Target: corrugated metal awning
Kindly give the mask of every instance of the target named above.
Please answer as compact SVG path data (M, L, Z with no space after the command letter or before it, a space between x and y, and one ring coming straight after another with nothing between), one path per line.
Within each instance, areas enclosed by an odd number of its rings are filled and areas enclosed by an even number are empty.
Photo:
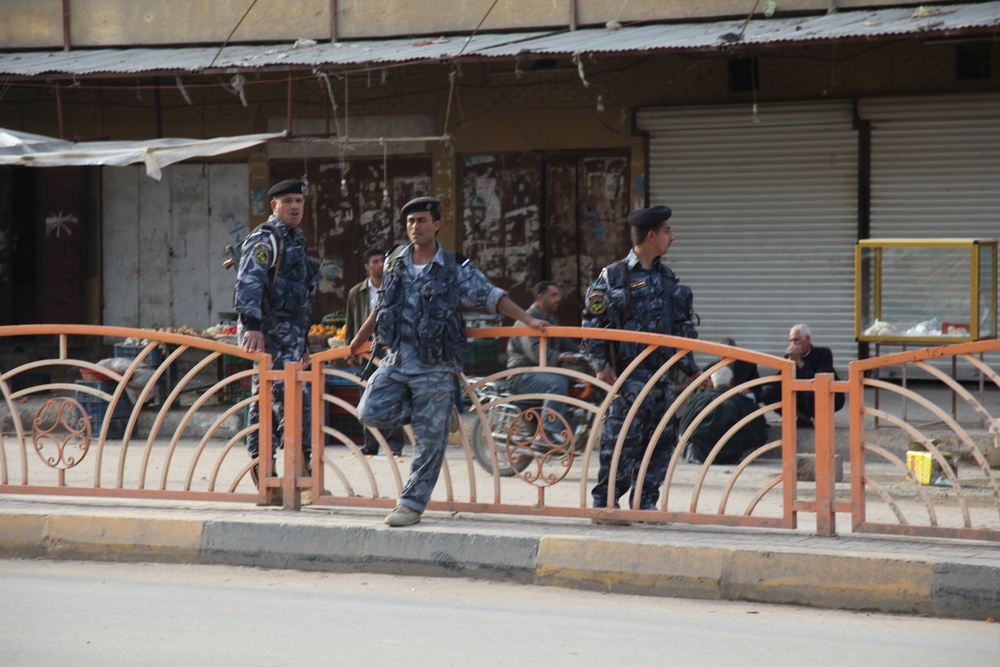
M581 53L639 53L730 48L733 44L752 46L884 39L894 37L950 37L984 33L1000 28L1000 1L837 12L819 16L724 21L627 26L613 31L605 28L570 31L505 33L433 38L418 38L325 43L301 42L294 45L250 45L215 47L100 49L88 50L0 53L0 75L16 76L163 73L188 74L211 70L340 67L369 64L375 67L409 62L447 60L463 58L559 57Z
M207 139L166 138L134 141L71 142L44 136L0 128L0 165L12 165L33 167L80 166L125 166L143 162L149 177L159 181L164 167L190 158L216 156L246 149L285 136L286 132L222 137Z

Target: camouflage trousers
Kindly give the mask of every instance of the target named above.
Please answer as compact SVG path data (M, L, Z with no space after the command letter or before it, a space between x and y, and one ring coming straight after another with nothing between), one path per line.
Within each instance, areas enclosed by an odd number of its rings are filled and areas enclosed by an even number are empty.
M620 498L630 490L629 507L634 507L640 469L653 433L668 408L675 399L672 384L661 380L648 394L627 428L614 478L614 507L618 507ZM647 379L641 377L627 379L620 392L614 399L604 422L599 456L600 464L597 482L592 490L593 506L601 508L608 507L609 486L612 460L618 438L623 429L626 416L634 404ZM655 509L670 457L677 443L676 419L672 419L665 427L653 447L643 483L638 505L639 509Z
M398 502L418 512L424 511L439 477L445 456L455 403L453 374L450 370L411 374L403 372L396 366L383 364L371 377L358 405L358 417L363 426L382 429L383 433L408 423L412 425L414 440L414 454L411 465L410 474Z
M271 384L272 416L272 454L283 447L285 427L285 381L278 381ZM301 438L303 455L306 460L311 459L311 392L308 384L303 384L303 396L302 433ZM247 449L251 458L256 458L259 454L259 432L255 430L248 433L246 439ZM249 426L259 424L259 403L255 401L249 405L247 422ZM255 374L252 378L251 392L254 397L260 394L259 377ZM276 371L283 367L283 363L279 365L275 361Z

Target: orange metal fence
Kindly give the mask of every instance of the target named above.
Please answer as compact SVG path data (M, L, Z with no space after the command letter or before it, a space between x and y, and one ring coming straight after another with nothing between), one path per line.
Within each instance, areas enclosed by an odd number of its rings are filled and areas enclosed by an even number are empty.
M0 377L2 430L0 452L0 492L180 499L223 499L257 501L260 496L248 477L251 463L243 451L243 439L249 431L241 417L253 399L245 389L254 373L267 374L267 356L246 354L232 345L189 336L124 328L57 325L0 327L0 342L9 352L25 337L33 337L33 350L50 349L50 355L3 368ZM238 361L239 372L224 374L225 360ZM269 420L269 394L261 398L263 421ZM110 367L98 363L103 357L120 362ZM262 447L270 447L270 439L262 436Z
M850 513L853 531L858 532L1000 541L1000 439L1000 376L983 358L1000 350L1000 341L992 340L927 348L862 360L851 364L849 381L850 409L850 498L835 503L836 511ZM978 389L955 378L979 376ZM897 379L921 375L926 380L906 383ZM950 373L940 370L942 365L952 367Z
M649 354L661 345L676 351L656 375L675 377L676 399L653 427L654 435L642 448L642 466L648 466L656 436L678 417L699 387L677 374L676 363L686 351L695 351L707 376L738 359L757 365L763 377L732 388L708 403L681 433L668 465L655 510L594 508L589 497L598 471L601 423L628 370L613 387L598 381L588 369L547 366L509 371L496 366L496 351L513 335L534 335L522 328L469 329L471 345L493 344L493 354L466 366L483 374L457 378L463 406L429 510L586 518L601 515L650 523L685 523L790 529L799 527L829 536L837 532L837 514L849 514L852 531L1000 540L1000 491L983 434L997 430L988 401L1000 396L1000 379L980 358L1000 348L996 341L915 351L853 363L846 382L828 376L796 381L791 361L709 342L630 332L555 327L549 336L639 341ZM41 325L0 328L0 343L8 347L27 335L49 343L53 355L0 369L2 444L0 451L0 493L68 494L179 499L224 499L298 507L304 502L327 506L392 508L405 481L413 437L408 426L402 458L392 457L383 434L373 429L382 454L365 457L355 406L365 383L347 363L344 348L312 354L311 366L270 370L268 356L243 353L236 346L208 339L125 328ZM696 428L733 395L773 382L780 388L781 401L759 407L731 426L702 464L685 462L683 452ZM505 380L528 369L562 374L591 393L566 396L502 392ZM768 419L767 442L734 465L713 464L728 440L754 419ZM977 369L991 384L984 401L926 361L953 355ZM285 446L272 477L270 382L285 382ZM875 371L905 364L927 371L933 378L933 395L872 376ZM935 484L923 484L907 466L909 442L921 443L931 461L945 466ZM815 391L817 408L813 430L796 430L795 392ZM915 418L931 415L954 436L944 445L926 426L904 418L891 397L906 398ZM261 489L253 486L244 439L253 430L260 434ZM311 409L312 476L304 475L299 428L305 408ZM982 428L967 426L968 413L951 417L941 408L955 394ZM562 400L572 419L547 413L537 403L543 399ZM128 360L115 372L96 362L113 348ZM261 425L247 426L244 414L252 402L260 401ZM834 414L834 394L848 393L848 411ZM561 438L551 439L539 426L557 419ZM249 395L249 380L256 374L262 386L260 397ZM302 386L312 386L310 405L302 405ZM623 438L619 438L612 466L620 460ZM954 470L948 465L956 459L968 462Z
M499 370L481 377L461 376L460 389L469 410L452 438L442 475L428 509L439 510L578 517L589 517L605 513L627 520L787 528L795 528L795 453L794 406L773 439L736 467L715 468L710 461L697 468L681 460L687 434L681 434L662 484L657 511L644 511L632 506L613 510L590 507L590 490L597 476L600 427L614 396L633 369L628 369L612 387L583 371L545 365L531 369L556 373L589 383L605 397L595 404L579 398L536 394L491 395L483 390L520 371ZM361 455L357 444L345 438L338 442L347 448L323 448L324 435L334 434L315 423L312 442L320 444L324 464L313 479L313 502L318 504L392 507L406 479L401 463L390 456L373 460ZM673 373L681 356L690 349L717 361L705 370L705 376L739 358L783 374L777 381L787 385L792 363L776 357L705 342L635 332L587 330L573 327L552 327L549 336L576 338L594 336L613 341L630 340L648 344L644 357L662 345L676 351L646 386L639 398L647 394L660 376ZM560 423L565 442L553 443L541 432L540 423L555 416L541 414L539 407L523 407L525 402L556 398L588 413L591 425L582 436ZM323 376L361 385L356 377L328 366L344 355L340 349L314 355L308 377L313 386L322 386ZM643 452L643 472L649 463L653 445L661 431L678 416L686 399L699 388L695 383L677 387L677 397L662 416ZM503 345L511 335L533 335L523 328L469 329L471 340L498 339ZM334 395L313 392L313 414L321 412L323 400L357 413ZM512 413L501 431L497 432L494 414L506 410ZM732 389L730 395L768 382L761 378ZM488 467L477 464L476 449L487 450ZM771 412L781 404L761 407L751 418ZM388 453L384 439L378 434L384 453ZM616 450L620 456L623 442L619 439ZM519 466L511 461L520 456Z

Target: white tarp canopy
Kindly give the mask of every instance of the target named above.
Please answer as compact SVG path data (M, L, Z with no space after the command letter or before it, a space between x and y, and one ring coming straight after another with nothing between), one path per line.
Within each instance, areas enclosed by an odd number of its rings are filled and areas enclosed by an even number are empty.
M145 165L147 176L158 180L162 177L162 167L191 158L215 156L245 149L273 139L284 137L286 132L223 137L202 140L178 138L155 139L140 141L74 142L0 128L0 165L15 165L37 167L76 166L125 166L141 162Z

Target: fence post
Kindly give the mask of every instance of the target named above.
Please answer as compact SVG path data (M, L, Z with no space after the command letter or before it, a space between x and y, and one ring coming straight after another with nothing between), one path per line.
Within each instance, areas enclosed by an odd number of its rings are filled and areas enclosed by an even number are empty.
M302 382L299 378L300 362L284 364L284 450L282 488L282 509L298 511L302 506L297 481L298 475L303 466L302 443L303 402L302 397Z
M831 536L836 534L836 515L834 510L835 494L835 430L834 426L835 398L831 385L835 377L832 373L820 373L815 376L815 412L814 416L815 442L816 521L818 534Z
M258 406L258 423L259 463L258 474L259 479L258 498L258 505L266 506L278 504L279 489L276 485L276 481L272 477L275 452L273 413L274 406L273 399L273 386L274 380L271 374L270 356L265 356L259 363L257 367L258 392L257 396Z

